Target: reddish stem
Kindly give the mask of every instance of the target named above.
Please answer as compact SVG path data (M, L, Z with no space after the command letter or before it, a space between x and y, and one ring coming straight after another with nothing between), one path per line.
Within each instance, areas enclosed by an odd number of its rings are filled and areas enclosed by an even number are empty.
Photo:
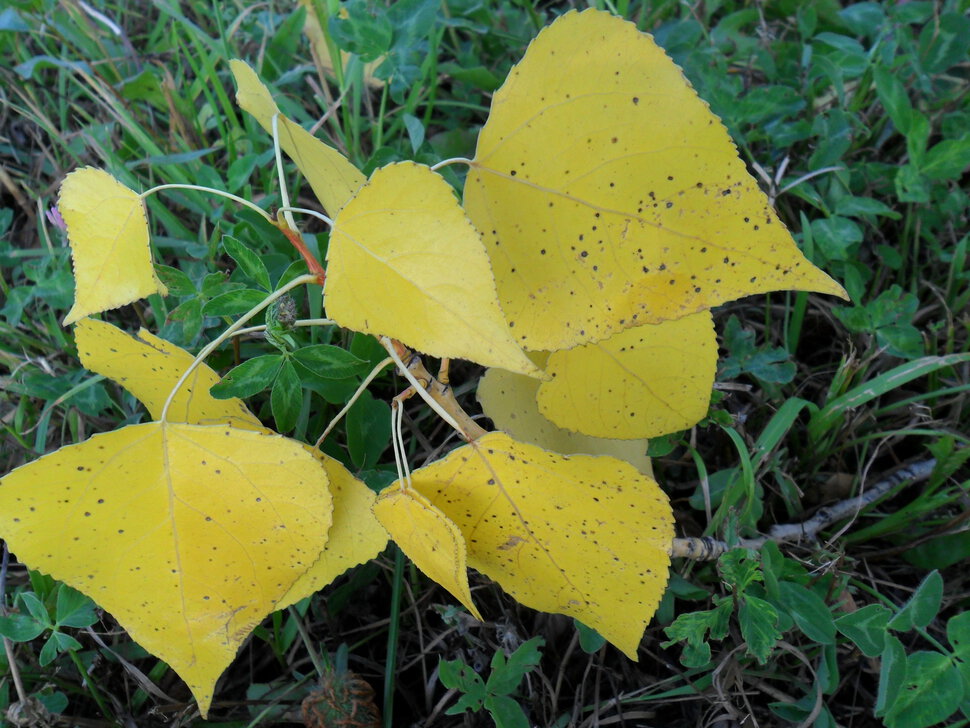
M276 223L277 226L301 255L307 264L309 272L317 277L318 282L322 287L325 283L326 273L320 262L315 258L306 246L299 232L291 229L284 223Z

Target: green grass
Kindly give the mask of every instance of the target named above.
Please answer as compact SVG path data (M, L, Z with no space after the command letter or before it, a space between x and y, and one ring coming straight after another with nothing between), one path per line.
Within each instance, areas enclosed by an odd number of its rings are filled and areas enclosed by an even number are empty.
M674 502L679 534L735 539L809 517L817 508L863 492L899 464L937 458L933 476L918 487L898 487L852 520L833 524L816 543L769 545L754 557L735 550L718 564L678 560L668 595L642 644L638 666L589 637L564 618L535 614L476 576L476 596L491 621L475 624L394 551L346 575L315 598L264 622L222 681L209 726L299 725L298 708L316 678L313 663L331 653L364 676L393 708L385 724L479 725L443 713L446 690L433 676L439 659L459 659L486 672L494 653L543 635L542 662L520 685L519 700L537 725L596 725L607 720L693 726L713 715L754 716L763 724L928 726L918 711L954 693L939 660L956 660L946 634L966 609L970 431L970 289L967 170L970 165L970 23L967 0L932 3L603 3L654 34L721 118L807 255L847 287L851 304L794 292L745 299L715 312L722 341L721 369L711 413L696 429L651 443L658 478ZM389 23L351 3L349 18L329 24L331 53L341 45L371 58L387 53L396 81L369 86L359 58L332 76L319 66L302 28L307 12L288 3L244 4L100 2L95 5L122 33L70 2L14 0L0 15L0 170L0 473L58 447L142 418L135 400L78 365L71 332L59 325L73 298L66 239L44 216L65 173L82 164L103 167L136 190L167 183L211 184L271 207L281 204L269 139L236 105L226 59L244 57L274 89L282 110L340 149L366 172L395 160L470 156L492 93L535 33L554 16L549 6L496 0L399 3ZM142 651L106 616L11 559L2 576L4 608L32 616L41 632L9 646L23 690L71 725L108 725L129 715L136 725L170 725L192 712L186 689L164 665ZM137 303L105 317L131 331L142 325L194 351L224 330L227 318L202 313L213 297L251 284L226 253L226 235L257 251L272 281L293 277L300 264L279 232L223 199L182 190L148 200L157 258L186 274L172 296ZM404 386L384 374L350 423L329 438L327 448L377 488L394 476L382 403ZM295 436L316 436L354 389L352 382L305 391ZM426 408L410 406L411 463L422 463L444 440ZM341 343L372 364L384 357L372 339L331 329L313 329L296 343ZM270 348L257 340L209 361L220 371ZM457 364L452 380L471 412L477 368ZM5 655L0 656L0 709L21 700ZM867 611L894 631L882 641L851 616L878 604L887 612ZM301 206L317 206L289 165L290 194ZM273 421L268 391L249 400L264 422ZM319 294L296 300L304 316L321 316ZM325 250L326 231L310 221L311 242ZM970 678L965 699L953 722L970 719ZM313 0L309 14L322 18L331 3ZM892 698L908 691L922 697L908 706ZM905 664L921 681L906 689Z

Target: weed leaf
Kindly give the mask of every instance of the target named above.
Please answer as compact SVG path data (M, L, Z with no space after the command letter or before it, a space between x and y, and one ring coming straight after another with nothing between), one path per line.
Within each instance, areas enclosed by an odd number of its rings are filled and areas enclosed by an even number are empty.
M58 209L66 224L72 253L76 289L74 304L63 321L66 326L88 315L122 306L155 293L165 295L168 291L155 274L149 243L149 228L143 203L139 195L126 187L105 171L89 167L70 172L61 184Z
M413 348L435 356L461 358L526 374L539 371L515 343L498 302L490 267L477 232L465 216L446 181L425 166L407 162L380 168L337 216L329 243L325 304L328 316L340 325L358 331L395 338Z
M469 216L481 231L493 265L500 298L519 342L529 350L553 350L602 339L623 328L673 319L747 295L781 289L813 290L843 296L842 288L805 259L740 160L726 129L691 88L679 69L651 39L631 24L602 11L569 12L541 31L493 99L490 116L479 137L476 155L466 180L464 199Z

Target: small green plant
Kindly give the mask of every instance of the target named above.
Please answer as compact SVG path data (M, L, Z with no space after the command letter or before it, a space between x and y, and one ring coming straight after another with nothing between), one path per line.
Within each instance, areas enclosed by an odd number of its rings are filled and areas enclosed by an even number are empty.
M484 709L491 716L498 728L528 728L531 724L526 713L514 696L523 680L541 661L540 647L544 645L543 637L535 637L523 643L508 656L500 649L495 652L490 664L491 669L487 679L483 680L477 672L461 660L439 662L439 679L445 687L462 693L459 700L445 711L450 716L468 711L476 712Z

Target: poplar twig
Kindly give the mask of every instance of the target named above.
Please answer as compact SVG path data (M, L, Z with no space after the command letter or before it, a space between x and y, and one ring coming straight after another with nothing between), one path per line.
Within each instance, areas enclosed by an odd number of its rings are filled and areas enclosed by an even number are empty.
M830 524L854 516L899 485L907 481L911 484L925 480L929 477L937 461L932 459L911 464L898 469L858 496L819 509L811 518L799 523L777 524L771 527L765 536L751 539L740 539L735 545L710 537L674 538L669 554L673 557L704 561L715 560L735 546L758 549L768 541L779 543L797 541L811 541L816 539L819 532Z

